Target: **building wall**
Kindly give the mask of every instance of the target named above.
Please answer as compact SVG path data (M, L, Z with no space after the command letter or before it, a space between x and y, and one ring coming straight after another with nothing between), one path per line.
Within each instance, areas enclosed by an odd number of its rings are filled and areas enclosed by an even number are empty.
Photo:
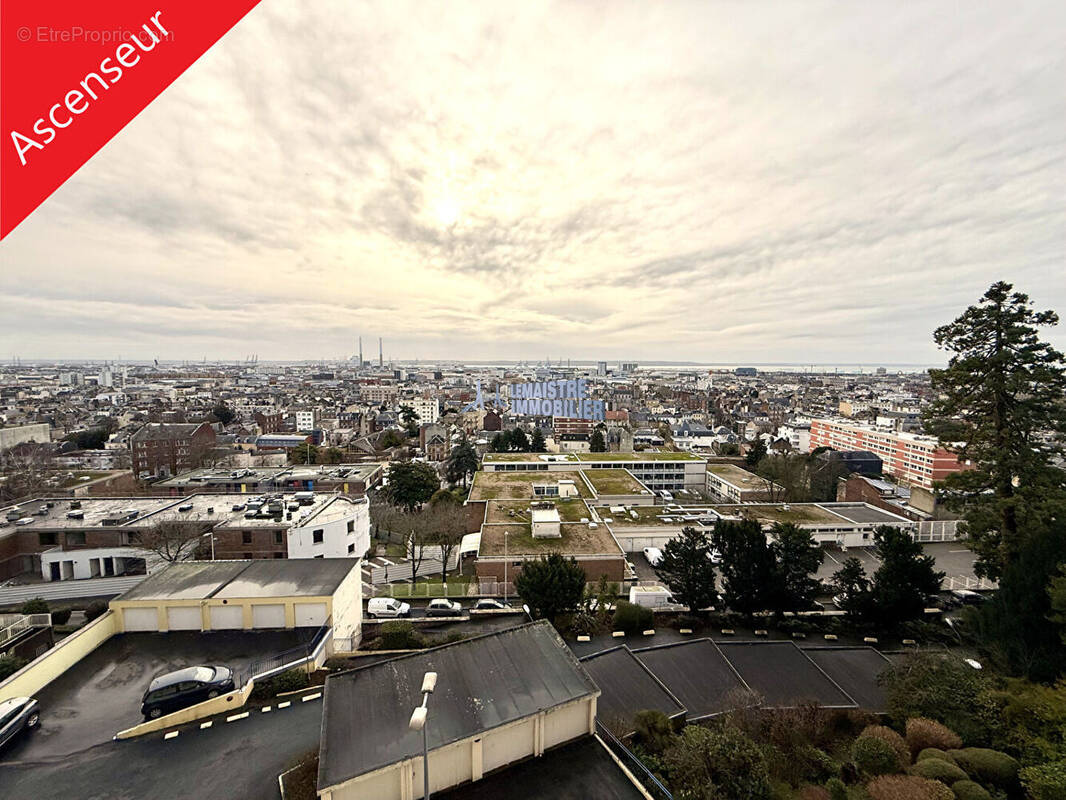
M338 498L333 503L343 503L350 507L349 513L330 522L320 523L313 518L304 525L290 529L288 535L288 557L293 558L362 558L370 548L369 504L367 500L354 501ZM321 543L315 543L316 531L321 531Z
M625 559L623 555L586 556L574 555L576 562L585 571L588 583L596 583L605 574L610 582L621 582L625 577ZM478 557L474 568L479 579L503 581L505 576L504 560L501 556L487 559ZM512 557L507 560L506 577L511 583L521 571L523 557ZM569 557L564 550L563 555Z
M39 443L46 443L51 441L50 426L46 423L9 427L0 427L0 452L24 443L32 442Z
M212 631L212 608L216 606L239 606L242 610L243 630L274 628L290 629L299 626L301 619L297 606L324 605L326 618L333 615L334 596L303 596L295 597L233 598L210 598L206 600L113 600L110 605L117 618L118 633L132 630L164 632L175 629ZM153 627L149 611L155 613L155 623ZM193 620L193 611L198 617L198 629ZM225 619L216 615L215 619Z

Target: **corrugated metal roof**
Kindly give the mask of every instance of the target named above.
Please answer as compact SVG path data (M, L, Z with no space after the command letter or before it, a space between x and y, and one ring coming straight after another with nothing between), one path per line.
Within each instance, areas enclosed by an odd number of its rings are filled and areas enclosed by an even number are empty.
M430 750L583 697L600 694L594 682L547 621L540 621L330 676L326 681L318 785L322 789L422 753L422 735L407 728L411 713L422 701L420 690L424 672L438 672L437 688L429 701L428 735Z

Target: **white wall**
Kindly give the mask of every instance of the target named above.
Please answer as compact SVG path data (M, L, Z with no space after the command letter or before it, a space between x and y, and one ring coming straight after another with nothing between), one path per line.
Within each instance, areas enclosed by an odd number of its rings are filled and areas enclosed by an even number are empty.
M349 512L328 522L317 522L314 517L304 525L292 527L288 533L288 558L311 558L321 556L327 558L362 558L370 548L370 533L369 502L364 499L354 503L343 497L337 497L331 503L340 504ZM322 531L322 543L314 543L314 533L317 529ZM326 511L334 511L332 507ZM352 528L349 532L349 522Z

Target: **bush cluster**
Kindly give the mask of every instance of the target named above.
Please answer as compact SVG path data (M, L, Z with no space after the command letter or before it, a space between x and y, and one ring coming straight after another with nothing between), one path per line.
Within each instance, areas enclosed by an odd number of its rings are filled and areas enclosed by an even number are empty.
M87 622L90 622L103 615L108 611L108 607L107 603L101 600L95 600L90 602L84 611L84 614Z
M870 737L878 739L884 742L892 749L896 756L897 771L905 769L910 764L910 750L902 736L890 728L879 725L871 725L863 730L859 737Z
M865 774L876 776L897 772L899 768L899 758L897 753L889 743L880 738L872 736L859 736L852 745L851 756L856 766Z
M948 757L972 777L983 783L988 783L1003 789L1013 789L1017 784L1020 767L1019 762L1009 755L992 749L971 747L972 748L957 749L948 751Z
M654 623L654 616L651 609L624 601L618 601L612 623L612 629L618 631L624 631L628 634L639 633L652 627Z
M387 650L397 650L418 649L423 646L423 640L420 634L414 631L413 623L403 620L394 620L381 624L378 643L378 649Z
M951 788L955 796L956 800L991 800L991 794L985 789L974 781L968 780L960 780L951 784Z
M955 764L951 762L937 758L925 758L909 768L908 772L913 775L934 780L938 780L949 785L955 782L968 779L968 774Z
M906 732L905 738L911 753L916 755L927 748L934 748L944 751L961 748L962 740L956 733L940 723L927 718L916 717L907 720L905 728Z
M70 609L61 609L50 613L53 625L63 626L68 623L72 613Z
M282 693L301 690L310 686L310 679L307 673L302 669L296 668L266 679L256 682L250 695L250 700L259 701L274 697Z

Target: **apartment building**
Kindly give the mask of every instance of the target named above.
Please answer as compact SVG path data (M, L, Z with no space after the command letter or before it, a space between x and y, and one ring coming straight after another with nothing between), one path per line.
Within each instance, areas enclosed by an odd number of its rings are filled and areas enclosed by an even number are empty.
M871 451L882 459L884 472L894 476L898 481L928 488L951 473L974 468L970 462L960 462L952 452L941 446L935 438L911 433L899 433L827 419L818 419L811 422L809 450L826 447L842 451Z
M149 423L131 436L131 464L134 475L139 478L168 476L197 467L216 441L215 430L208 423L185 423L179 424Z

